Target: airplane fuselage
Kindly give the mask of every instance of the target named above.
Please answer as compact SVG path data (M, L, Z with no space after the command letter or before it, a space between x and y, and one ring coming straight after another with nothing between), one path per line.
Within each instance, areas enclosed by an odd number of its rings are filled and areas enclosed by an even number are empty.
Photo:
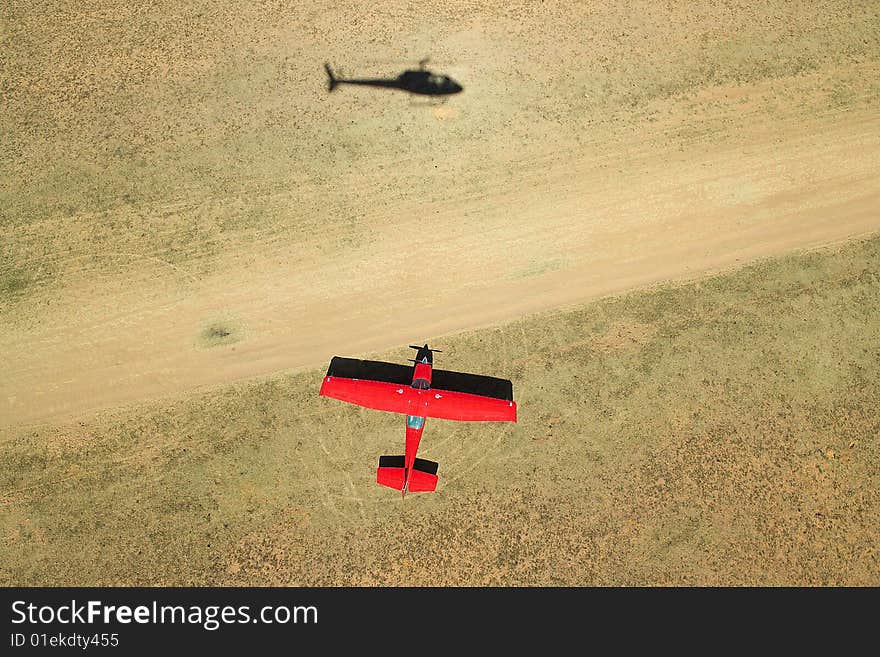
M405 479L402 494L406 494L426 420L424 416L412 415L406 415L405 470L404 475ZM432 354L426 344L417 354L411 387L416 390L418 397L430 388L432 373Z

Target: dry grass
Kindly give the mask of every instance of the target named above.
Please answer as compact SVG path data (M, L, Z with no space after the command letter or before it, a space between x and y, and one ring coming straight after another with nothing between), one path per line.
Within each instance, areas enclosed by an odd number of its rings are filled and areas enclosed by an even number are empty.
M368 241L374 226L364 224L365 205L391 208L406 200L480 196L488 187L530 180L530 170L577 155L603 159L617 138L634 152L644 144L675 148L737 134L737 120L797 122L876 104L880 17L877 4L831 1L807 7L780 0L753 6L715 0L673 3L482 2L478 12L470 2L385 2L371 12L329 1L240 3L164 0L143 7L122 1L85 3L58 0L36 4L12 2L0 36L0 121L5 129L0 144L0 310L24 290L63 284L68 276L120 275L152 258L200 275L214 270L223 255L284 238L320 251ZM430 54L438 69L463 77L468 87L454 107L414 112L396 95L326 94L321 63L326 59L358 75L392 75ZM461 121L437 122L454 111Z
M14 353L32 347L38 361L64 372L50 347L70 339L73 352L96 353L120 336L98 332L122 301L145 295L144 305L116 320L137 342L155 340L149 330L183 320L175 303L202 280L236 281L254 264L273 273L276 259L315 296L331 293L330 280L296 275L311 262L344 261L358 297L373 283L364 270L386 270L385 253L366 259L381 232L411 236L427 222L458 251L472 254L481 275L525 282L609 255L603 244L577 244L591 224L576 213L560 225L555 199L599 206L612 229L638 231L644 224L617 222L647 209L625 195L650 157L719 167L716 177L681 167L686 194L677 196L659 174L647 214L706 196L739 221L767 227L803 185L843 200L876 172L875 110L880 93L880 13L877 2L544 2L388 2L341 7L335 2L76 2L10 3L0 33L0 316ZM517 426L428 422L422 455L441 462L438 493L401 498L373 482L377 457L403 449L403 419L317 398L321 371L298 373L109 412L75 423L10 428L0 436L0 584L517 584L880 584L878 442L880 431L880 237L772 261L688 284L642 291L479 331L439 337L440 366L511 377L521 408ZM402 95L326 92L321 65L325 59L352 75L392 76L425 56L465 84L467 91L447 106L414 109ZM196 316L184 348L224 355L285 315L226 313L224 287L209 312ZM546 202L521 231L541 248L500 249L505 269L459 237L487 225L501 235L524 197ZM806 126L803 138L848 130L854 118L865 124L848 137L856 167L847 172L808 157L803 167L797 140L776 151L791 126ZM116 342L121 366L146 379L163 376ZM53 391L68 377L26 366L14 371ZM758 199L779 201L763 216L743 214ZM417 251L441 268L452 251ZM717 225L695 214L690 238ZM277 287L256 288L268 306L279 303ZM413 215L412 223L387 225L393 212ZM61 323L57 332L33 332L48 321ZM585 161L602 174L582 180ZM373 356L402 361L402 349Z
M402 450L403 419L318 398L320 370L193 395L180 401L113 412L82 423L15 430L0 445L3 541L0 550L0 581L5 584L301 584L305 585L390 584L625 584L880 585L878 448L880 395L880 237L848 245L784 258L684 285L642 291L490 329L431 340L445 350L438 365L511 377L521 409L516 426L429 421L421 455L440 461L440 487L435 494L400 496L372 483L377 456ZM396 360L406 357L403 349L379 356Z

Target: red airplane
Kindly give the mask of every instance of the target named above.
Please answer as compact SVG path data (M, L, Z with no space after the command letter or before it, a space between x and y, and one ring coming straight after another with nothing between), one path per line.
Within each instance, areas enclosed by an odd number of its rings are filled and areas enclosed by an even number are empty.
M320 395L373 409L406 415L406 439L405 456L380 456L376 483L407 493L434 491L436 487L438 462L415 458L427 417L464 421L516 421L516 405L514 401L511 381L492 377L433 369L433 353L441 353L425 346L411 346L417 353L413 367L383 362L333 357L321 387Z

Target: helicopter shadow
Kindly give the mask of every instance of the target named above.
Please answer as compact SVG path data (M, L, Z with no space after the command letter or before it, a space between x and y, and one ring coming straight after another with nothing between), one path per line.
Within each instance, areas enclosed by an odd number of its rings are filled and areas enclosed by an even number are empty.
M410 103L418 105L434 105L446 102L449 96L463 92L463 86L448 76L435 73L424 67L428 59L420 61L418 69L408 69L395 78L346 78L336 75L328 63L323 64L327 75L327 86L328 92L332 92L342 85L366 86L404 91L416 96L426 97L430 101L419 103Z

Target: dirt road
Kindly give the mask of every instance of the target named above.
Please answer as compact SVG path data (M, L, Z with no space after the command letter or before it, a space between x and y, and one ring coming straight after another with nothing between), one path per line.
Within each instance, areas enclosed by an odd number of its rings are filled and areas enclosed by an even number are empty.
M248 14L230 37L231 48L251 53L240 64L251 85L222 70L227 97L199 101L215 113L213 124L198 113L199 137L184 129L197 113L151 78L142 84L153 104L121 105L132 126L111 125L97 98L82 100L109 132L109 143L128 144L134 137L164 165L119 175L136 185L133 200L123 202L112 176L112 160L81 145L76 157L104 162L105 175L85 184L72 177L64 197L82 205L59 210L57 188L37 185L32 200L13 199L3 233L9 270L34 271L35 284L2 307L6 329L0 336L0 426L48 420L294 368L322 366L332 354L356 355L440 336L656 282L690 277L777 253L835 242L880 229L880 130L877 57L833 58L819 47L829 33L812 26L797 43L809 66L741 75L744 59L728 40L713 53L729 72L690 79L688 40L679 41L668 69L663 68L669 29L639 23L621 43L615 26L633 26L633 17L608 10L589 24L561 10L551 15L590 32L595 44L565 80L559 72L580 45L575 38L547 42L547 16L436 16L434 31L383 22L381 60L415 61L431 45L466 91L442 105L414 106L400 92L347 88L327 94L320 60L345 58L344 29L326 17L299 17L295 25ZM59 129L42 126L23 154L7 155L13 196L55 143L61 163L98 128L69 114ZM189 82L173 92L189 99L195 81L219 76L215 40L192 45L202 55L164 62L166 79ZM638 36L641 49L609 68L602 58L625 50ZM284 81L260 85L267 61L284 70ZM359 23L348 39L365 48L371 32ZM111 80L119 60L106 58L96 65ZM158 110L171 137L151 124ZM853 43L868 51L872 44L853 31ZM643 97L627 89L661 84ZM39 101L22 94L11 99L22 106ZM775 16L771 28L791 23L791 17ZM786 61L784 50L773 50L771 61ZM363 76L394 68L375 64ZM60 73L56 85L75 84ZM707 13L696 24L715 25ZM806 15L794 27L812 25Z

